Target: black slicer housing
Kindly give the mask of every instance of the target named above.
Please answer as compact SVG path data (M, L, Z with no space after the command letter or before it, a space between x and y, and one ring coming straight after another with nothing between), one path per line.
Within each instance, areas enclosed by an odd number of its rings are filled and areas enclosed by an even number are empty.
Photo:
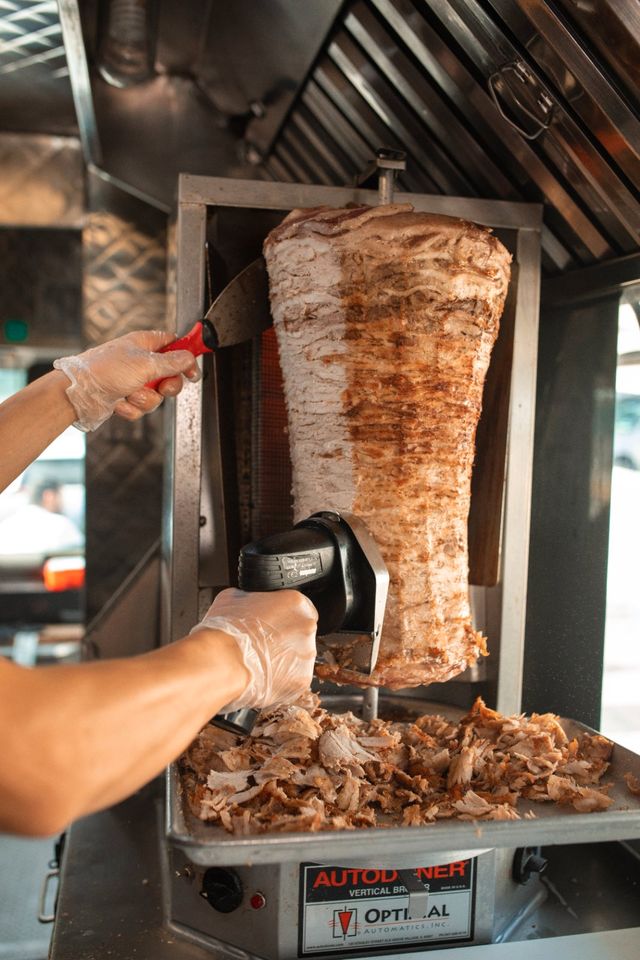
M312 515L287 532L273 535L245 546L240 552L238 586L249 592L296 589L308 596L318 611L318 650L320 659L333 658L340 647L349 646L350 667L354 670L370 676L376 666L389 583L389 574L376 543L364 522L350 513L328 509ZM243 736L249 734L257 717L257 711L243 710L214 718L213 723Z

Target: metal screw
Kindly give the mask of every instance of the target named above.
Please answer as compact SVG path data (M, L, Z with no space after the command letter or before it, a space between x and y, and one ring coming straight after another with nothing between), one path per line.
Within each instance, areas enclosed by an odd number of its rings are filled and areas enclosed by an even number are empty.
M256 166L260 165L263 161L263 157L257 148L253 145L247 145L245 153L245 157L248 163Z

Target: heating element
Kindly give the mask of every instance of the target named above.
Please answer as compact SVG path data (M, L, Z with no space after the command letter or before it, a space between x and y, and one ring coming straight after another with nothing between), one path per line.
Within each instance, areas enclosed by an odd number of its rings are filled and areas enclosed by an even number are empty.
M621 774L640 762L617 748L615 805L595 818L544 805L538 818L478 824L446 820L427 827L232 837L219 827L196 820L184 807L176 765L168 774L167 887L171 923L178 932L229 956L259 956L272 960L324 954L341 957L355 950L392 956L397 949L427 949L448 943L475 945L502 937L545 895L536 881L518 883L541 866L532 861L538 844L630 837L639 832L640 804L631 804ZM488 636L489 662L444 685L381 695L381 710L409 717L422 713L455 711L479 693L504 713L519 712L521 698L535 389L540 247L540 207L522 204L398 193L395 201L412 203L416 210L458 216L493 227L515 258L511 288L485 391L485 408L479 428L470 525L472 596L475 626ZM272 330L260 340L228 351L207 365L203 382L179 395L172 422L165 518L165 642L186 634L221 588L235 582L235 563L241 542L290 526L290 503L281 485L289 477L284 414ZM212 250L212 294L258 255L266 233L292 208L378 203L377 191L181 176L177 232L177 330L188 330L207 307L205 244ZM341 696L325 689L332 710L364 709L362 691L344 688ZM513 879L514 856L518 850L523 874ZM269 490L277 491L276 502L269 502ZM566 720L568 733L580 730Z

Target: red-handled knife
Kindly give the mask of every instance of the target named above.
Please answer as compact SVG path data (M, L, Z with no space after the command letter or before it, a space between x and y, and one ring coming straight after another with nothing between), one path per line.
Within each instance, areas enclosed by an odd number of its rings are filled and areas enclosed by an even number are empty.
M194 357L243 342L259 334L271 325L271 318L268 291L268 281L265 260L259 257L242 270L222 291L211 305L203 319L198 321L186 335L161 348L160 353L178 350L188 350ZM145 385L155 390L164 378L159 378Z

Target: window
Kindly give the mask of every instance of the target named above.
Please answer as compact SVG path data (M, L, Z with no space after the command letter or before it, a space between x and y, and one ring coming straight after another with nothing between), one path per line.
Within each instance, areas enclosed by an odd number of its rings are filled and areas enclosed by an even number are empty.
M82 586L84 582L85 516L85 436L74 428L69 428L48 447L0 496L0 623L7 625L34 625L65 622L81 622L84 618ZM27 369L0 369L0 402L21 388L32 378Z
M603 733L635 752L640 752L640 591L637 586L640 555L640 328L637 315L630 304L621 306L619 320L617 385L609 548L602 718L601 724Z

